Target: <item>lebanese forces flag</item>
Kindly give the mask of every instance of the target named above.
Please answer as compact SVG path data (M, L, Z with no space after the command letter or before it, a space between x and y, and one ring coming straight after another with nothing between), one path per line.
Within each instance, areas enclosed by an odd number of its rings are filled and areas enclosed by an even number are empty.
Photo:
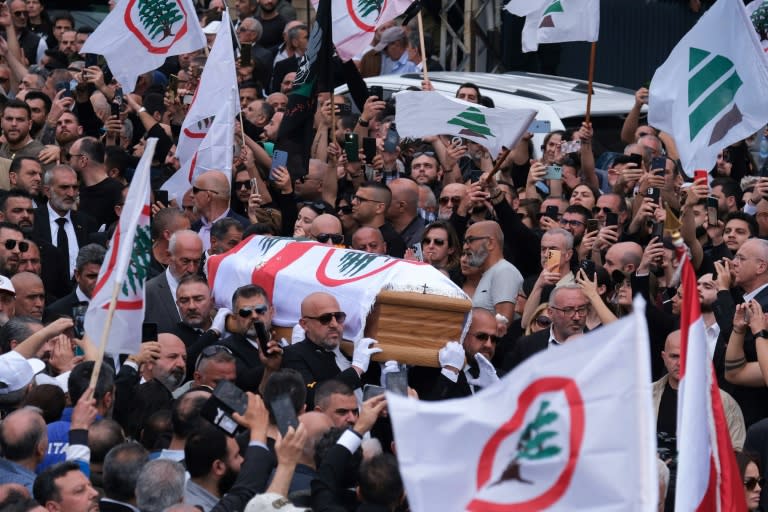
M577 41L586 41L593 42L598 40L599 31L600 9L599 0L511 0L504 6L507 11L515 15L525 17L525 22L522 34L522 46L523 52L537 51L539 43L551 43Z
M157 142L157 138L149 138L131 183L119 221L99 273L93 296L86 311L84 326L89 337L98 347L106 334L107 345L105 350L112 354L129 354L138 352L141 342L141 331L139 327L143 321L145 302L145 283L151 256L152 239L150 229L150 167ZM104 332L111 300L115 293L117 301L109 332Z
M196 14L192 0L119 0L114 8L90 36L82 48L82 52L104 55L112 73L126 93L133 91L138 77L142 74L160 67L165 61L167 57L195 51L205 46L206 40Z
M677 417L678 463L675 502L675 510L686 511L746 511L745 493L734 454L718 387L708 352L704 324L701 314L695 273L688 258L684 257L682 275L684 301L681 314L681 351Z
M658 487L655 424L652 402L649 346L644 301L638 299L632 315L579 338L536 354L495 384L467 398L432 403L386 393L399 463L411 509L420 511L450 512L454 511L551 510L574 511L648 511L657 509Z
M345 61L351 59L369 47L377 27L397 17L407 10L413 0L333 0L331 6L333 29L333 42L340 58ZM313 6L317 11L319 0L312 0Z

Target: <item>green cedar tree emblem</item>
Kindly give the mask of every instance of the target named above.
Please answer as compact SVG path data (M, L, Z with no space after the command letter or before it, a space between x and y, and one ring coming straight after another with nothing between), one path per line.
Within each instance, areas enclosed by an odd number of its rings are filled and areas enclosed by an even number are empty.
M377 13L376 18L378 20L379 14L380 16L383 0L358 0L357 4L357 8L362 18L367 16L374 11L378 12Z
M488 136L495 137L487 125L485 116L479 108L475 107L469 107L463 112L446 122L448 123L462 127L460 134L486 139Z
M150 258L152 243L149 226L138 226L136 231L131 258L127 271L125 281L123 282L122 291L123 295L129 295L129 286L133 295L137 294L143 286L147 276L147 271L150 264Z
M176 1L172 0L138 0L139 15L139 19L150 39L154 40L160 33L163 36L157 41L161 41L174 35L172 32L172 28L175 23L184 19L184 17L179 8Z
M338 267L341 274L347 276L353 276L360 273L363 270L375 260L383 257L375 254L347 252L340 258ZM386 262L390 257L384 257Z
M545 410L550 406L550 401L542 401L535 418L527 424L520 437L517 444L517 453L514 458L507 466L498 480L490 486L494 486L509 480L515 480L525 483L533 483L523 478L520 471L521 467L521 460L538 460L556 456L561 452L561 448L555 445L544 446L546 442L557 436L559 432L543 429L558 418L557 412Z
M550 28L555 26L552 15L556 13L560 13L564 12L562 4L562 0L553 0L544 11L542 20L538 28Z
M768 0L764 0L762 4L752 13L751 20L761 40L768 39Z

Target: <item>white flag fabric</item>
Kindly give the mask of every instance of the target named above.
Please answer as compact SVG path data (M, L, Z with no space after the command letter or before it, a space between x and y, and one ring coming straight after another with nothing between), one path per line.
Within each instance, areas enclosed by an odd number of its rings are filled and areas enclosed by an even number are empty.
M599 0L510 0L505 6L506 10L512 14L526 18L522 34L522 52L536 51L540 43L552 43L578 41L584 41L593 42L598 40L600 16L600 5Z
M485 146L494 158L500 153L503 147L512 148L523 135L536 115L536 109L516 109L490 108L456 99L449 98L435 91L404 91L396 94L396 122L398 134L402 137L420 137L447 134L466 138Z
M333 42L340 58L345 61L349 60L368 48L372 41L377 27L400 16L411 4L413 0L332 0L331 11L333 27ZM317 10L318 0L312 0L313 7Z
M131 354L139 351L141 340L141 325L144 319L145 297L145 281L151 257L152 239L150 229L150 167L157 142L157 138L149 138L133 178L114 234L99 273L94 292L86 313L84 325L86 332L95 345L100 346L111 299L116 285L120 288L117 298L117 304L107 339L106 351L112 354Z
M692 265L686 255L682 263L683 304L681 314L680 379L678 394L677 429L677 444L678 456L675 501L675 510L695 510L741 512L747 510L743 485L734 453L717 382L707 347L704 322L701 315L696 276Z
M99 54L104 56L112 73L126 93L133 91L138 77L142 74L160 67L165 61L167 57L195 51L205 46L206 40L196 14L192 0L119 0L115 7L99 25L84 44L81 53Z
M733 143L751 135L763 127L768 116L768 59L763 51L752 24L740 0L718 0L676 46L662 66L657 69L650 84L648 124L673 135L685 171L689 176L697 169L710 169L714 166L718 152Z
M400 469L411 508L422 512L529 510L596 511L656 511L658 491L655 420L652 404L649 341L642 299L635 301L634 314L557 347L551 347L531 357L498 382L467 398L434 402L426 402L387 393L388 406L394 432Z

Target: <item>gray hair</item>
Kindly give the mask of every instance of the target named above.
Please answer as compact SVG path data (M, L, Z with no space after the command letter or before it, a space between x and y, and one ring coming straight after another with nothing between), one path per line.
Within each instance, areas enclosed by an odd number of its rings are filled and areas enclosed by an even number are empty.
M165 459L156 459L147 463L141 471L136 482L136 505L143 512L161 512L172 505L183 502L185 483L185 471L183 466L177 462Z
M255 39L256 41L260 40L263 33L263 27L259 20L253 17L247 17L241 22L241 26L245 25L247 27L253 31L256 35Z
M102 246L97 244L89 244L80 248L76 260L76 270L81 273L85 266L89 264L94 264L100 267L103 264L106 253L106 249Z
M565 290L577 290L583 294L583 290L581 286L577 284L573 283L571 284L567 284L560 286L555 287L550 294L547 303L551 306L557 307L556 299L558 294Z
M9 319L7 323L0 328L0 352L5 353L11 350L10 343L13 341L21 342L30 337L33 333L32 325L37 325L42 326L42 322L35 318L27 316L18 316Z
M549 230L545 232L543 236L559 235L565 237L566 246L566 250L572 249L574 245L574 239L573 234L563 228L556 227Z
M64 164L59 164L48 170L44 173L43 180L43 184L46 186L50 186L53 179L54 174L58 171L67 171L73 173L77 178L77 173L71 166Z
M178 230L172 234L169 240L168 249L169 253L173 254L175 253L175 249L179 236L184 235L193 235L198 236L198 233L190 229L185 229L183 230Z
M234 227L237 231L242 232L244 230L241 223L235 219L229 217L225 217L213 223L210 229L210 237L219 240L224 238L230 229Z
M423 184L419 185L419 189L426 193L426 199L424 204L424 208L431 208L429 207L436 208L437 206L437 199L433 191L428 185Z

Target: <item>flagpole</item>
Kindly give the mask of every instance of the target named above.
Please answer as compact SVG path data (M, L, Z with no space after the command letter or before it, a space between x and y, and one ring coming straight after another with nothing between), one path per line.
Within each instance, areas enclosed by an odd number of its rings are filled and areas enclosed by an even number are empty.
M101 342L99 347L97 356L94 363L94 368L91 377L90 386L95 388L102 364L107 343L107 339L111 326L117 302L118 295L122 284L119 280L116 279L112 295L110 301L107 316L101 338Z
M423 68L423 77L425 82L429 82L428 73L427 58L425 49L425 45L423 25L422 14L420 9L417 14L417 18L418 24L421 55Z
M244 133L243 122L242 110L241 109L238 115L239 115L240 124L241 132L242 145L244 146L246 145Z
M588 76L588 84L587 101L585 117L585 122L590 124L591 105L594 73L596 54L596 41L591 43L589 67Z

